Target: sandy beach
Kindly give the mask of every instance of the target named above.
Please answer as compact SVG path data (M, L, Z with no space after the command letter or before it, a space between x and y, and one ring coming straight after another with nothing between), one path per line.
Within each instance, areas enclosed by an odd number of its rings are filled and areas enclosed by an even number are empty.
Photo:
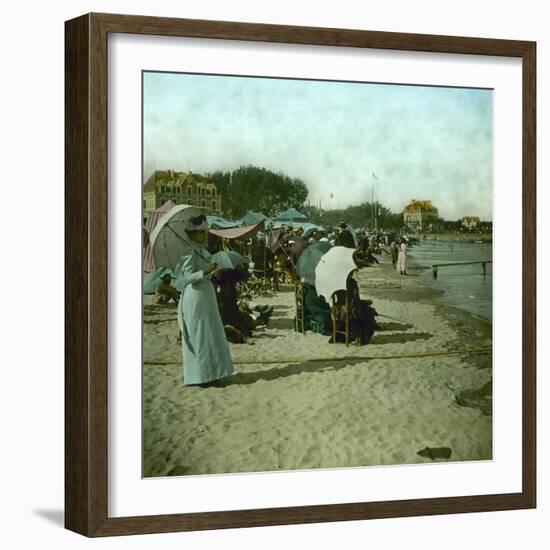
M487 460L492 458L492 414L491 389L492 375L492 325L461 310L443 304L439 293L423 286L414 267L408 276L397 275L385 255L380 266L361 269L356 276L363 298L372 298L380 327L368 346L328 344L328 337L308 332L304 335L293 331L294 297L292 286L283 286L279 293L257 297L257 303L274 305L274 312L268 327L260 330L245 344L230 344L236 373L217 387L201 388L184 386L175 306L153 306L150 296L144 296L144 356L143 379L144 473L145 477L420 463L434 460L417 454L422 448L451 448L450 461Z

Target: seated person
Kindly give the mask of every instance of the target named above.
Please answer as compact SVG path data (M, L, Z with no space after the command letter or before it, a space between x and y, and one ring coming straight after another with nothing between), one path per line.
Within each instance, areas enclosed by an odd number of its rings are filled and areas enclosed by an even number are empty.
M313 322L318 326L321 333L327 335L332 333L332 319L329 305L323 297L319 297L314 286L306 284L304 284L303 306L304 310L304 326L305 330L314 330Z
M273 306L262 305L256 305L252 306L248 303L244 301L239 301L239 309L243 314L247 315L253 319L253 324L254 328L261 325L267 325L270 317L273 312Z
M242 341L244 341L244 337L250 336L255 328L262 324L266 325L273 308L262 311L253 311L245 304L240 302L236 285L250 277L247 268L237 268L239 269L223 270L219 272L211 279L215 286L218 305L223 323L226 328L226 336L231 336L230 341L238 343L234 333L236 331L242 335ZM230 334L228 332L228 327L231 327Z
M216 294L223 325L229 325L240 332L245 336L249 336L252 332L252 325L251 320L247 317L242 315L238 305L238 292L236 287L237 283L247 279L249 275L241 270L221 270L212 277L212 281L216 288Z
M171 285L172 275L168 274L168 273L161 277L161 282L159 286L156 291L154 299L155 304L164 305L169 304L171 300L176 304L178 303L180 295L179 291Z
M378 264L380 263L378 259L373 255L376 250L376 244L374 243L374 239L369 240L369 238L365 236L360 238L358 247L354 256L355 261L359 267L367 267L375 263Z
M379 260L373 255L374 251L374 247L370 246L366 249L365 256L366 261L370 264L377 263L375 264L380 264Z
M355 240L351 231L347 228L347 224L343 221L340 225L340 230L335 237L335 243L334 241L335 246L341 246L356 249Z
M372 306L372 301L368 300L361 300L360 295L359 288L351 273L347 280L347 291L340 290L335 293L336 297L337 315L337 330L341 331L345 331L345 315L346 291L349 299L349 335L350 341L354 341L360 345L364 345L369 343L376 329L379 328L375 318L378 314ZM336 334L336 342L345 341L345 336L342 334ZM334 343L332 336L328 343Z

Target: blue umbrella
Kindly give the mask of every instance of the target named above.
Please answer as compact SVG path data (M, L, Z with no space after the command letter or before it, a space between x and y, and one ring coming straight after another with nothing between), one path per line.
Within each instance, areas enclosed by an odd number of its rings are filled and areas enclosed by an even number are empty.
M321 227L321 226L315 224L309 223L304 223L303 226L303 230L302 237L307 237L309 236L316 231L322 228Z
M321 241L309 245L301 254L297 262L296 268L298 276L306 283L311 285L315 285L315 269L320 261L321 257L331 248L331 244L327 241Z
M220 251L211 256L210 261L216 263L217 267L216 272L224 269L235 269L241 266L249 266L249 259L233 251Z
M143 290L144 294L154 294L157 290L160 285L162 277L167 274L174 278L174 272L170 269L165 267L161 267L151 272L144 277L143 284Z

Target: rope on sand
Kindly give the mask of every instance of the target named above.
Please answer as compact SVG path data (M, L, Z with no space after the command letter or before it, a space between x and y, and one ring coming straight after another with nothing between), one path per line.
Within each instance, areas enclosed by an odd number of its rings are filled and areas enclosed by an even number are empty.
M340 361L355 360L371 360L394 359L415 358L450 355L475 354L492 353L492 346L483 346L481 347L431 351L425 352L419 352L411 354L399 354L372 356L351 355L335 357L313 358L289 359L257 360L236 360L232 362L235 364L280 364L318 362ZM144 365L181 365L181 360L177 361L171 360L162 360L148 359L144 361Z

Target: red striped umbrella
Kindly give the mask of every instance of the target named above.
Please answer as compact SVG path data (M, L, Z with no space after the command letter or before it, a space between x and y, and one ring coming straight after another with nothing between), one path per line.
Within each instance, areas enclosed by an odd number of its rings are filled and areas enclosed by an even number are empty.
M147 221L145 228L147 235L147 240L143 242L144 246L144 254L143 271L150 272L155 270L155 265L152 248L148 238L152 233L160 218L173 208L176 204L170 200L151 213Z

